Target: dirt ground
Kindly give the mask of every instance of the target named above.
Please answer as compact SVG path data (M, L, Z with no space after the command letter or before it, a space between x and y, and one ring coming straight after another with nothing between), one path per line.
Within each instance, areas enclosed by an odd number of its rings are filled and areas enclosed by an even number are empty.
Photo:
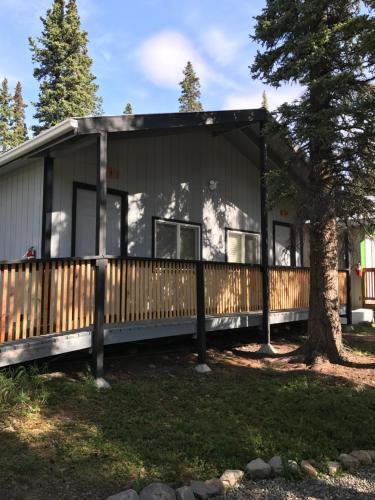
M207 353L208 363L212 365L221 364L254 368L269 368L286 372L296 372L311 370L327 375L334 376L358 385L364 385L375 388L375 333L357 332L343 334L344 343L348 348L346 365L335 365L328 362L321 362L312 366L307 366L290 355L303 343L303 337L299 332L287 327L273 334L272 344L278 353L272 356L267 356L257 353L262 345L256 332L229 332L209 336ZM150 368L155 372L181 368L189 364L194 365L197 361L192 341L182 339L169 341L127 346L119 357L114 353L108 355L107 374L109 378L119 376L119 371L124 370L124 353L126 361L126 373L134 373L149 372Z

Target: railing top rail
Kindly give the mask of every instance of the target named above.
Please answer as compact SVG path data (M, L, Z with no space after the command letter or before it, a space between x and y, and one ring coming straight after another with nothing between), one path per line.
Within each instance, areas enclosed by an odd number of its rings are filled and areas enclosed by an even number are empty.
M234 266L250 268L262 268L262 264L237 263L233 262L185 259L173 259L149 257L126 256L110 255L98 256L100 255L92 255L94 256L70 257L57 257L45 259L40 258L36 259L4 260L0 262L0 269L7 266L22 264L36 263L38 264L43 263L67 261L70 262L89 261L93 261L104 258L110 260L125 259L129 261L140 261L155 262L187 264L195 264L202 262L205 264L211 264L223 266ZM275 269L286 270L310 270L310 267L304 266L290 266L270 265L269 268L271 270ZM375 271L375 268L364 268L364 271ZM339 269L338 272L348 272L348 269Z

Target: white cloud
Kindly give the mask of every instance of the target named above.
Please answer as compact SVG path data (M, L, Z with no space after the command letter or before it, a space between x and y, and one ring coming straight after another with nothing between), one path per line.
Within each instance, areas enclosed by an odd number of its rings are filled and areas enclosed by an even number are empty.
M141 68L146 77L153 83L162 87L175 88L182 79L182 71L188 60L191 61L199 77L203 80L207 78L209 71L206 64L188 39L183 35L176 31L163 31L144 41L137 52L138 60Z
M225 109L250 109L259 108L261 105L263 89L267 91L266 92L270 110L273 110L285 102L289 102L289 103L300 96L302 92L302 88L297 85L289 86L285 86L277 89L273 88L266 88L260 85L250 91L230 94L226 97L224 105Z
M187 61L191 61L203 87L211 85L212 86L235 90L239 90L239 86L223 74L217 71L204 59L196 48L187 37L177 31L162 31L145 40L141 45L136 52L136 56L141 69L148 80L161 87L175 89L183 77L182 73Z
M232 34L226 33L218 27L211 27L204 31L202 38L203 45L205 50L214 61L222 66L226 66L232 62L241 46L243 45L242 40L237 39Z

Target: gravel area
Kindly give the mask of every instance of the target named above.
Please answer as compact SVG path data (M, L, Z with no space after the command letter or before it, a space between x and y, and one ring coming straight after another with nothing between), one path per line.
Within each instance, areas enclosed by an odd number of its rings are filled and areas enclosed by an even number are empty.
M280 478L271 480L253 481L249 481L242 483L238 489L232 491L225 497L220 498L227 500L263 499L272 500L316 500L320 499L335 500L345 500L349 499L364 500L375 500L375 466L364 468L354 474L343 474L334 478L328 476L324 476L318 479L307 479L300 481L291 481Z

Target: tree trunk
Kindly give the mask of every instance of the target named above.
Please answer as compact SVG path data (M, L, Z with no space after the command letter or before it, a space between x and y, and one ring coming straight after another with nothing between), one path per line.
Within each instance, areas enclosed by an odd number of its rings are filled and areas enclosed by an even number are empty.
M338 284L337 222L333 215L320 218L320 220L311 221L310 228L310 302L308 330L308 338L303 348L306 360L309 364L318 356L328 357L331 362L337 362L341 359L342 347L342 335L339 311Z

